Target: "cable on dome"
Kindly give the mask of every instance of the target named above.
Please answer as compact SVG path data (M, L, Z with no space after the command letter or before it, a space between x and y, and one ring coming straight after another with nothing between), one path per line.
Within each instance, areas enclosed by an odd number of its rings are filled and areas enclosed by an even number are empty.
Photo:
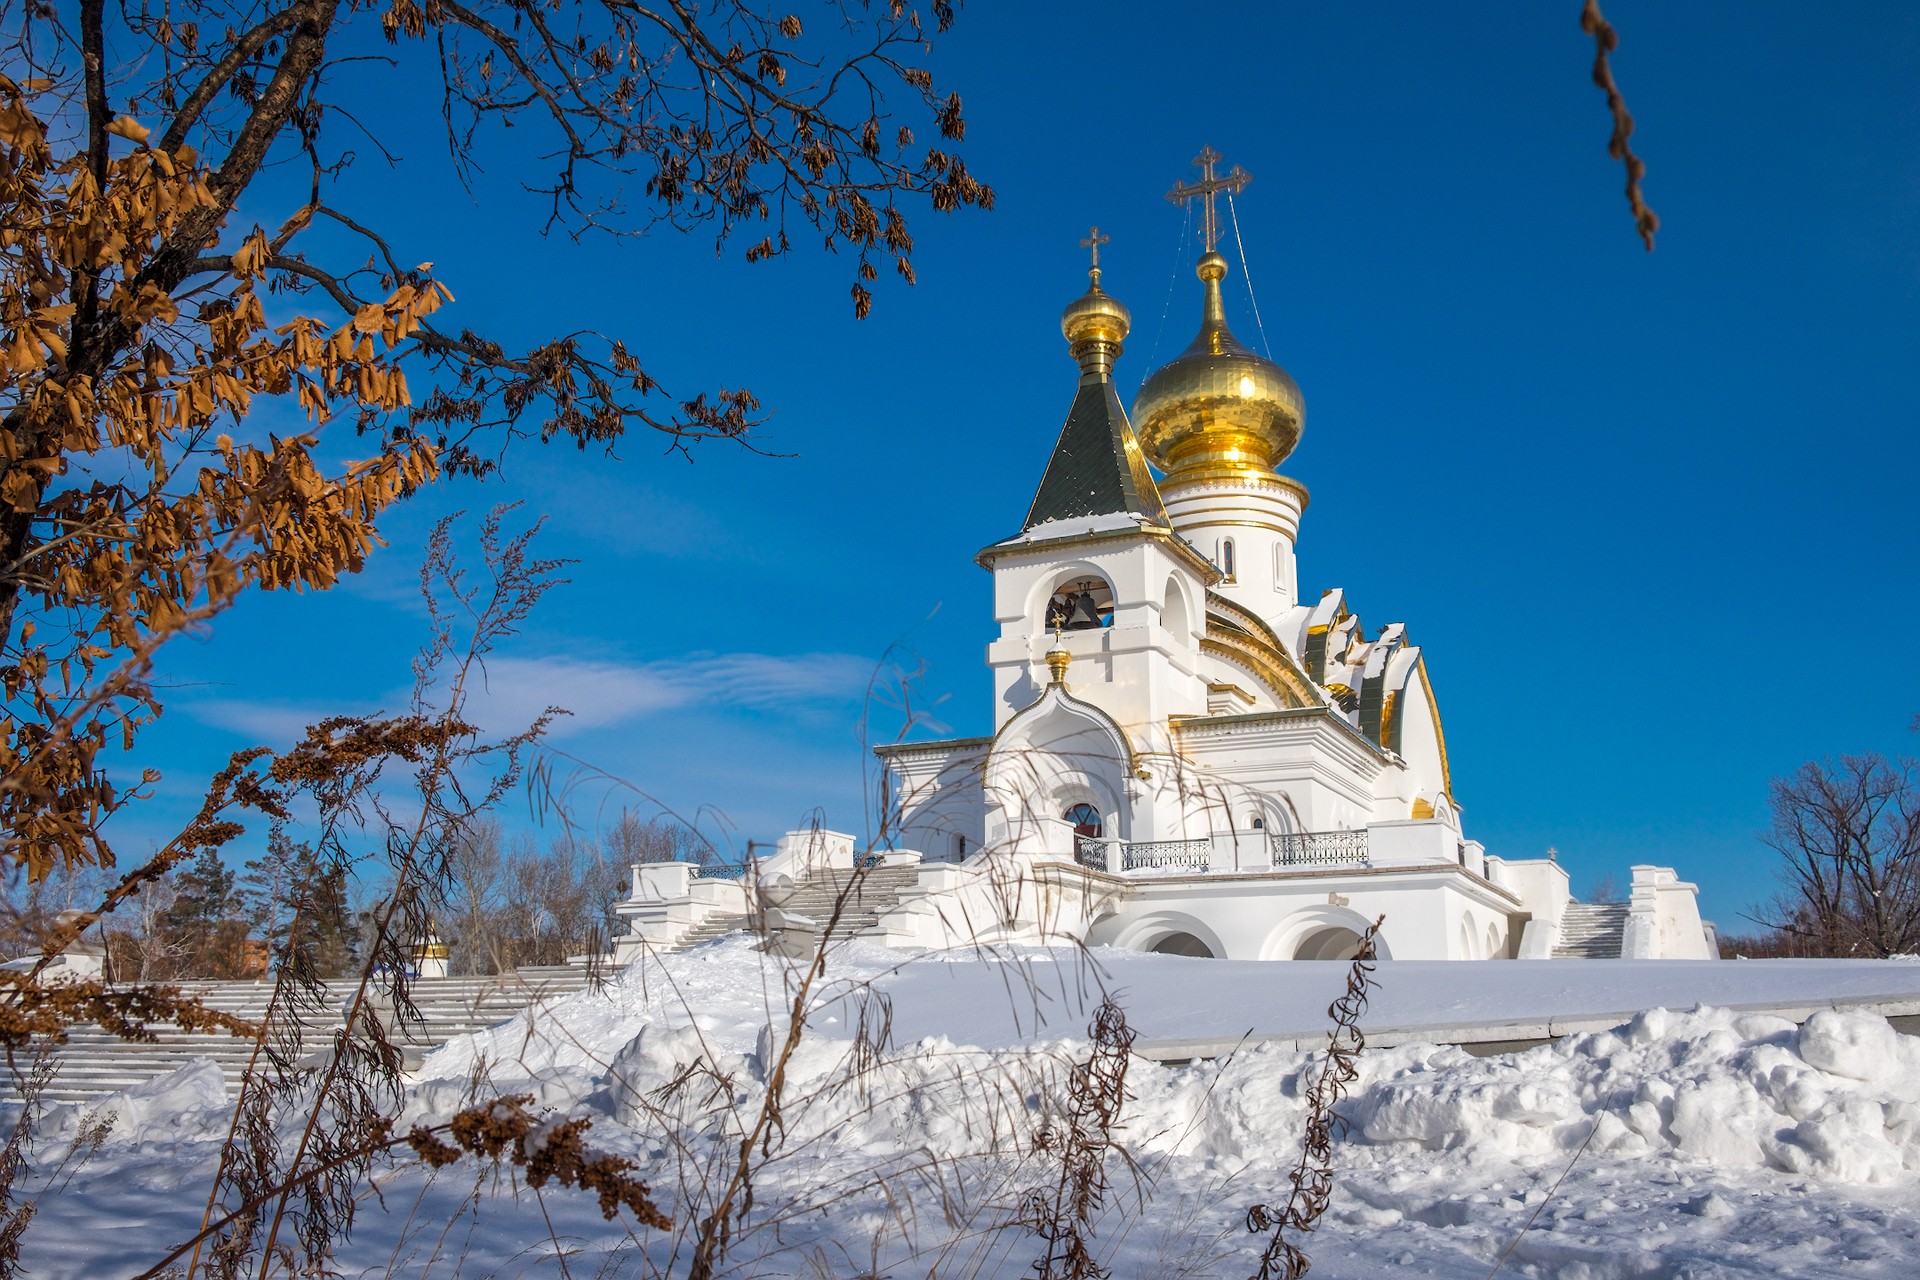
M1242 264L1243 273L1263 347L1267 359L1273 360L1270 344L1265 333L1253 288L1245 254L1232 193L1228 190L1227 195L1230 215L1233 225L1236 243Z
M1179 275L1181 260L1192 231L1193 214L1192 203L1184 203L1185 221L1182 232L1175 246L1173 266L1169 278L1169 284L1162 315L1146 367L1150 370L1160 367L1161 343ZM1143 384L1146 375L1142 374Z

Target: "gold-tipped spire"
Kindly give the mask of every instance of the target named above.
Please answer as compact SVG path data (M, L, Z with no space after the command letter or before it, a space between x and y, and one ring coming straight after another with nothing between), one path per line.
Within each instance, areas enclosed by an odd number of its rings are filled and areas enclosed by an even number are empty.
M1181 355L1146 378L1133 404L1132 421L1143 449L1170 481L1271 473L1298 443L1304 420L1304 403L1297 385L1282 367L1253 353L1236 339L1226 324L1221 285L1229 265L1216 248L1220 233L1214 199L1219 192L1238 192L1252 180L1238 164L1223 178L1214 171L1220 156L1209 146L1195 159L1203 178L1175 186L1167 198L1178 202L1202 201L1205 250L1195 269L1204 287L1201 331Z
M1063 646L1060 629L1056 627L1054 634L1054 646L1043 657L1050 671L1052 685L1064 687L1066 674L1073 656Z
M1070 351L1081 367L1083 382L1105 380L1110 377L1114 362L1123 350L1122 344L1130 329L1130 314L1124 306L1100 288L1099 247L1111 240L1095 226L1079 245L1092 251L1089 290L1065 309L1061 323L1062 333L1070 345Z

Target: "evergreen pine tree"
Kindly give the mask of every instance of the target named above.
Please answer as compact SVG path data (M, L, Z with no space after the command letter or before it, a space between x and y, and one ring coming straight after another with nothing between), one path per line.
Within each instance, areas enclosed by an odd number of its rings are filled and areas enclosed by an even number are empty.
M300 855L295 864L295 886L302 911L296 939L300 945L311 948L316 975L328 978L344 976L357 965L359 933L350 907L346 869L334 862L320 858L305 844L298 846Z
M174 898L159 924L182 976L214 978L250 977L246 945L249 924L243 913L244 903L236 891L236 874L224 865L215 849L203 848L193 862L173 875Z
M346 869L318 855L308 843L295 843L278 831L271 833L265 855L247 864L241 892L249 919L267 943L276 966L284 962L290 946L302 947L316 977L340 977L352 968L357 952L357 931L349 908Z

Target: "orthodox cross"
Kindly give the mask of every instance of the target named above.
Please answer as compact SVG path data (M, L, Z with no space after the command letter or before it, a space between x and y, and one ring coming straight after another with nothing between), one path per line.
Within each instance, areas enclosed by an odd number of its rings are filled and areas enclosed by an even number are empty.
M1177 183L1166 196L1172 203L1181 204L1197 198L1203 202L1203 234L1206 251L1213 252L1220 236L1214 196L1221 191L1232 193L1242 190L1251 180L1251 175L1237 164L1223 177L1215 177L1215 165L1222 157L1208 145L1192 163L1203 172L1200 181L1184 184Z
M1110 242L1111 237L1101 233L1097 226L1092 226L1088 238L1082 239L1079 243L1080 247L1091 249L1092 257L1091 266L1096 272L1099 268L1099 254L1100 246Z

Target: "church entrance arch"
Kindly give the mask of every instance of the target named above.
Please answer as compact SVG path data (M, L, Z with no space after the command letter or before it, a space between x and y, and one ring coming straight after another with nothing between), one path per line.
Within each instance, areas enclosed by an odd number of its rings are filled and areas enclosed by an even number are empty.
M1319 928L1301 940L1292 958L1298 960L1329 961L1347 961L1353 959L1359 950L1361 935L1353 929L1337 925Z
M1093 946L1105 945L1145 952L1205 958L1227 958L1228 950L1214 930L1194 915L1184 911L1156 911L1130 919L1115 915L1099 921L1088 932L1087 943Z
M1190 933L1184 932L1173 932L1163 937L1150 948L1152 953L1200 958L1216 958L1213 953L1202 940Z
M1274 960L1351 960L1358 949L1360 939L1373 920L1350 907L1316 904L1293 912L1270 931L1260 949L1258 958ZM1384 933L1375 936L1376 959L1391 960L1392 952Z

